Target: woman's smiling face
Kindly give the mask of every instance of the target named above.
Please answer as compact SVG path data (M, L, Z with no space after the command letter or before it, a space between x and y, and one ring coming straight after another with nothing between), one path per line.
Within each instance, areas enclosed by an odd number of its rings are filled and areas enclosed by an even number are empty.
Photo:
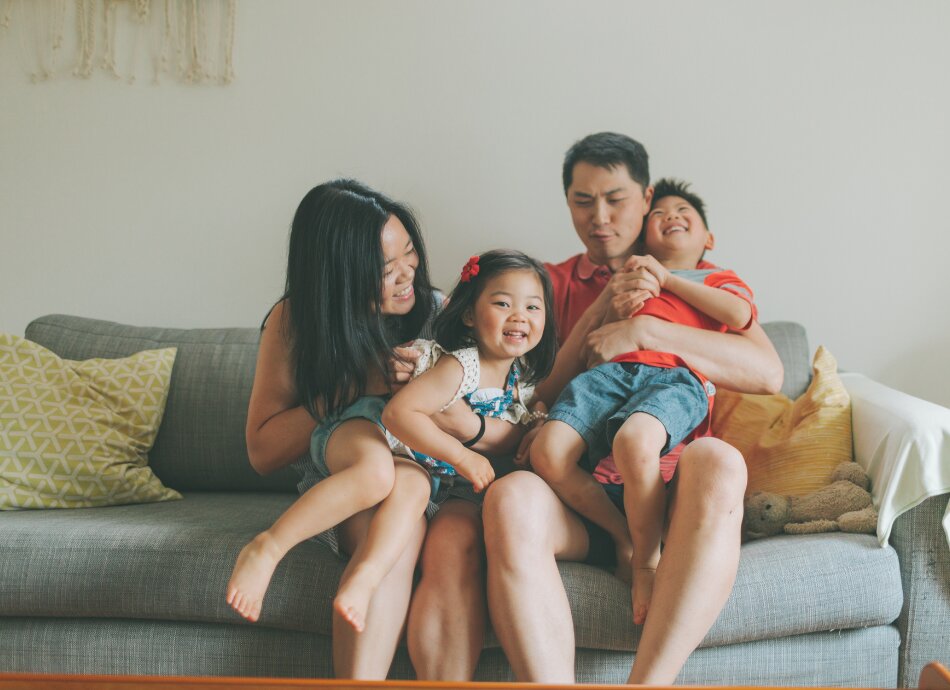
M404 315L409 313L415 304L415 295L413 284L416 269L419 263L419 258L410 236L403 224L396 216L390 216L381 233L381 245L384 258L384 268L383 281L380 299L380 312L384 315Z

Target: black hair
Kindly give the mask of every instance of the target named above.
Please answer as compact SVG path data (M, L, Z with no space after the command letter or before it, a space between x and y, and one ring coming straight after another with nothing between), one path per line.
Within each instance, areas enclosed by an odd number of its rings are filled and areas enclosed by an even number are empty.
M591 134L576 142L566 151L562 171L562 178L565 195L572 183L574 167L582 161L601 168L610 169L621 165L625 166L631 178L645 190L649 185L650 177L649 172L648 155L643 145L626 135L610 132L602 132Z
M374 370L387 379L387 362L394 345L416 337L435 308L425 249L419 226L410 209L357 181L340 178L317 186L306 194L295 213L290 232L286 286L282 299L288 300L293 369L300 403L315 417L315 399L322 399L327 417L339 412L365 393L369 372ZM401 220L419 257L413 281L416 302L405 316L384 316L379 311L384 276L385 260L381 245L381 231L391 216Z
M540 262L519 251L511 250L492 250L478 256L478 274L467 281L459 281L450 295L447 306L436 317L433 327L436 341L445 349L451 351L475 345L471 328L464 324L464 315L470 310L474 310L475 304L489 279L504 272L516 270L531 270L538 276L542 286L545 314L545 325L538 344L522 357L525 369L522 380L526 383L535 383L546 377L553 367L557 351L556 325L553 310L553 290L548 272Z
M694 208L708 230L708 223L705 214L705 204L699 196L690 190L690 183L673 178L663 178L655 183L653 197L651 203L651 210L655 207L658 201L666 197L674 196L681 198Z

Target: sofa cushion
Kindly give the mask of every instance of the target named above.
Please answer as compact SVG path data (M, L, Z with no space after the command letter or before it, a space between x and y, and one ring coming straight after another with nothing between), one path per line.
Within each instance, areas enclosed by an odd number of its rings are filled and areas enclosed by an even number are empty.
M295 497L270 493L187 493L181 502L78 510L21 512L5 515L0 525L4 556L0 561L0 618L21 616L138 618L248 625L225 604L224 594L231 567L241 546L271 523ZM735 589L703 646L722 645L812 632L888 624L898 617L902 601L899 567L893 548L881 548L871 535L825 534L775 537L744 545ZM276 569L258 626L330 634L332 600L345 562L312 540L294 548ZM631 624L629 589L609 573L583 564L567 563L560 565L572 606L579 647L628 651L636 648L640 629Z
M248 461L245 440L246 413L255 368L259 331L254 328L174 329L131 326L74 316L52 315L36 319L26 328L26 337L68 359L125 357L138 351L173 346L178 348L164 419L150 456L150 466L163 483L179 490L208 490L295 491L297 476L290 468L263 478L254 472Z
M147 454L155 439L164 410L175 353L175 348L142 351L124 359L65 360L38 344L12 335L0 333L0 510L91 507L178 499L180 494L163 486L147 465Z

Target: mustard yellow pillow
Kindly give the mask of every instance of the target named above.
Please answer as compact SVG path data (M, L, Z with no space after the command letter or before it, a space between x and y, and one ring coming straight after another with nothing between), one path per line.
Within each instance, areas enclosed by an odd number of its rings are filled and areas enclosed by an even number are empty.
M806 392L793 402L784 395L767 396L742 394L720 388L716 395L712 418L713 434L737 448L745 458L748 470L748 492L761 491L800 496L827 485L832 471L839 463L853 459L850 397L838 377L836 359L823 347L819 347L813 361L813 378Z
M94 359L78 362L65 360L34 342L0 332L0 510L89 507L180 499L181 495L163 485L147 466L147 453L155 439L163 415L176 348L145 351L123 359Z

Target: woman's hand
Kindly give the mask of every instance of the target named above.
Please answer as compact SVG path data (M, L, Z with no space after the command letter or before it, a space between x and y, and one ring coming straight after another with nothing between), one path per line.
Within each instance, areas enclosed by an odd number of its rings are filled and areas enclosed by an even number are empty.
M384 380L377 372L370 372L367 381L366 394L380 396L395 393L409 382L415 369L416 362L421 355L420 351L404 346L397 346L389 359L387 368L388 378Z

